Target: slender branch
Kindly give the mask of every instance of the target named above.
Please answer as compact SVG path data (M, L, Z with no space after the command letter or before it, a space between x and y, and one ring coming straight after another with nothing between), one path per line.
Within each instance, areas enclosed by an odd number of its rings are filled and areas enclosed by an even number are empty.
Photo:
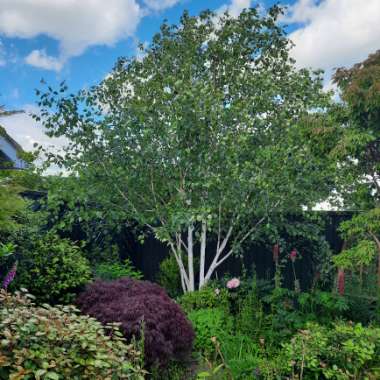
M175 247L173 242L169 240L169 245L173 253L178 265L180 269L181 278L182 286L185 293L189 288L189 279L186 272L182 259L180 256L180 251L178 251ZM177 242L177 249L178 247L178 240Z
M262 217L243 237L238 243L241 244L249 237L252 233L266 218L267 217ZM217 262L215 268L221 265L226 259L232 255L233 251L233 249L231 249L224 257Z

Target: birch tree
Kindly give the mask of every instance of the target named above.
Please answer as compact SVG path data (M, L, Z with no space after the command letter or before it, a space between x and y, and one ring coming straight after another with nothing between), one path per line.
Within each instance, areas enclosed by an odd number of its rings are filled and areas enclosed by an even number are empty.
M67 88L64 82L57 91L51 88L39 93L41 113L36 117L42 121L50 136L65 136L69 142L65 154L50 157L49 161L59 165L76 180L82 194L88 189L94 202L121 213L125 219L136 221L150 230L157 239L167 243L177 262L184 293L205 285L214 275L218 268L254 236L258 229L265 228L272 213L296 211L313 205L328 195L331 187L329 162L316 151L315 140L329 128L321 123L330 98L322 93L321 73L296 69L288 54L292 44L276 20L282 11L276 6L262 16L256 9L247 9L236 18L226 14L221 16L207 11L194 18L185 12L178 25L163 24L148 47L141 47L140 59L123 58L118 61L112 73L98 85L73 95L66 95Z

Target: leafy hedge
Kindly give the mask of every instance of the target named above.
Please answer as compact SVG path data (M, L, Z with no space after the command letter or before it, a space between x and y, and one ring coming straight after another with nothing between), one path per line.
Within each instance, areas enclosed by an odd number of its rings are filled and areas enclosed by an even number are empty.
M34 237L21 246L21 251L19 257L19 263L17 275L14 282L13 288L18 289L22 287L27 288L36 298L37 302L47 302L51 304L62 303L71 303L75 298L76 294L91 278L91 270L88 260L84 257L80 248L67 239L62 239L53 234L47 234L42 237Z
M114 325L108 325L104 327L94 319L87 316L79 315L76 308L72 306L62 306L52 307L48 305L37 307L31 301L31 296L19 293L13 295L0 291L0 379L50 379L54 380L67 379L127 379L140 380L144 379L144 371L139 367L140 353L131 345L126 345L118 328Z

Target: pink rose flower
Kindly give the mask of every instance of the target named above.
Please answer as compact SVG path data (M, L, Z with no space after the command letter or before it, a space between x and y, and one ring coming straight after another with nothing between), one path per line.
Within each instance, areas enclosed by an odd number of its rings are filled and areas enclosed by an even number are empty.
M227 286L228 289L234 289L239 287L240 285L240 280L237 278L232 278L232 279L228 281L226 286Z

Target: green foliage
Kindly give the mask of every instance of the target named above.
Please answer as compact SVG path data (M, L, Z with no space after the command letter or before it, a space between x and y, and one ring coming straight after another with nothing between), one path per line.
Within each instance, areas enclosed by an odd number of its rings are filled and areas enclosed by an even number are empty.
M20 225L23 219L23 214L25 213L28 203L18 194L21 190L20 186L14 183L11 177L7 176L0 172L0 242L5 240L12 233L16 232Z
M1 260L10 256L15 253L14 252L16 247L15 246L13 243L0 243L0 263L1 261Z
M196 380L204 380L208 379L217 380L225 379L224 373L223 369L224 365L223 363L218 365L213 365L213 363L209 361L207 361L207 368L202 368L197 374Z
M232 375L232 379L237 380L241 380L250 378L255 373L255 369L258 367L261 350L258 344L248 336L238 334L226 334L220 342L220 350L223 356L226 366Z
M340 173L339 177L342 187L341 195L345 198L347 204L356 208L367 210L378 206L380 201L379 182L378 174L380 170L380 158L378 154L380 133L380 74L380 50L361 62L349 68L339 68L334 75L334 80L340 91L343 102L336 109L335 116L341 124L340 135L335 148L337 158L340 162Z
M202 352L207 356L215 354L215 344L212 339L220 341L225 334L231 334L232 330L232 318L226 314L225 309L211 308L205 308L203 309L193 310L188 315L189 320L192 322L196 336L194 344L195 349Z
M157 278L157 283L162 286L166 290L170 297L174 298L178 296L182 293L181 288L181 280L179 271L177 263L175 259L174 255L170 255L162 261L161 261Z
M352 324L340 322L335 324L332 328L325 327L314 324L308 324L306 328L294 336L290 343L285 344L283 354L287 364L286 373L293 376L292 379L304 378L304 380L325 379L337 379L341 380L358 379L365 379L374 380L379 378L380 374L380 329L372 327L364 327L360 324Z
M186 380L192 378L191 373L191 369L187 368L187 366L179 362L173 361L168 364L166 368L159 367L155 367L150 370L150 375L153 380Z
M27 288L36 298L38 302L61 303L68 303L72 301L77 291L91 279L91 271L88 261L84 258L80 248L67 239L62 239L55 235L51 234L46 234L40 237L34 236L28 236L20 246L18 273L15 280L12 284L14 288L18 288L22 287Z
M19 379L49 379L54 380L79 379L125 379L144 380L144 373L139 366L141 360L139 352L131 345L127 345L116 325L108 325L104 327L94 319L87 316L79 315L77 310L72 306L62 306L52 307L46 304L40 307L35 306L28 295L17 293L13 296L1 290L0 297L0 378Z
M304 328L308 322L313 321L330 325L333 321L345 316L349 309L349 305L348 300L334 293L316 290L308 293L304 292L299 293L282 288L273 290L272 294L264 298L265 309L269 311L266 315L263 324L264 328L262 332L263 336L272 344L278 348L280 342L290 337L298 330Z
M223 309L227 311L229 306L228 291L224 288L214 288L210 286L205 286L198 291L186 293L179 298L179 302L183 310L187 313L189 313L194 310L198 310L208 308L216 308Z
M200 225L204 226L208 235L218 232L221 242L227 237L229 247L236 251L248 240L253 238L254 224L261 225L269 214L291 210L295 212L326 198L334 187L332 181L336 165L329 160L329 144L330 124L325 122L325 110L330 106L330 95L324 93L321 72L297 69L289 53L292 45L278 21L283 11L281 7L275 6L264 13L255 8L249 8L236 17L224 14L215 23L216 15L208 10L193 18L185 11L178 25L163 24L149 46L143 49L143 60L120 58L111 74L100 84L72 95L68 93L65 82L56 90L49 87L38 93L41 112L34 117L43 124L49 136L64 136L68 142L68 149L61 155L50 154L48 164L57 164L71 174L60 183L72 211L70 220L91 220L91 215L113 221L115 225L122 225L119 221L132 220L149 229L160 240L171 245L176 244L176 237L186 228L196 226L194 245L201 241ZM221 265L222 256L216 258L214 266ZM74 207L78 201L90 207Z
M345 314L348 319L356 322L360 322L366 325L372 322L380 323L380 314L379 309L380 301L380 291L377 285L377 275L375 266L371 266L361 272L357 271L345 274L345 287L346 301L350 307Z
M264 327L265 321L265 315L263 305L259 297L259 294L256 277L254 277L251 283L251 286L247 289L247 293L243 296L239 297L238 306L238 312L235 318L236 328L239 333L244 335L249 336L257 341Z
M348 249L343 250L341 253L333 257L333 261L337 267L345 269L357 271L364 266L367 267L372 263L377 252L375 242L368 240L361 240L354 246Z
M340 227L340 231L344 239L350 244L350 248L344 250L338 255L334 257L334 263L339 267L356 272L363 272L363 268L368 268L376 263L375 258L379 258L377 263L378 273L378 286L380 286L380 208L374 208L366 212L355 215L352 219L341 223Z
M115 280L123 277L127 277L137 279L142 279L143 277L142 273L135 269L130 259L126 258L123 263L116 262L114 263L107 263L109 262L97 264L94 271L94 277L99 278L103 280Z
M328 323L333 320L343 316L349 307L348 300L345 298L335 293L316 290L308 293L305 292L297 295L297 299L299 306L299 310L310 319L314 318L321 323Z

